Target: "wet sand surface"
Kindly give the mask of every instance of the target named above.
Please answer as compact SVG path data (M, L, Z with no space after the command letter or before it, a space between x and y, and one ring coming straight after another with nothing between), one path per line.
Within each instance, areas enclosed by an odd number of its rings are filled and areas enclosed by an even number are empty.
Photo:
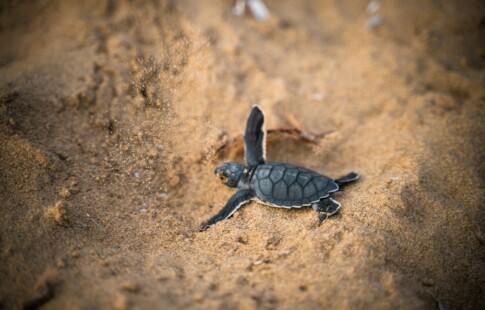
M382 26L368 29L367 1L266 1L272 15L266 22L231 15L231 1L182 1L85 1L81 4L58 1L14 2L0 5L0 301L0 308L14 309L37 303L45 309L148 309L152 308L203 309L365 309L481 309L485 308L485 214L484 209L485 135L485 4L480 1L381 1ZM295 128L319 137L315 143L277 131L268 142L268 160L295 163L335 178L353 170L362 174L362 179L334 198L342 204L341 212L320 226L313 209L285 210L250 202L230 218L199 234L197 227L217 212L233 193L213 176L213 169L223 161L243 160L241 136L252 104L259 104L267 116L266 129ZM225 145L224 152L216 152L219 145Z

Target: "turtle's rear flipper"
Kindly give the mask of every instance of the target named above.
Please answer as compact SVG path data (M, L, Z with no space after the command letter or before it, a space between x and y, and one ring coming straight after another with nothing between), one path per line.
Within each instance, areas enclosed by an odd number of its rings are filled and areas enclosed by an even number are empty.
M336 213L337 213L341 206L339 202L336 201L331 198L325 198L313 204L312 205L313 209L318 213L319 217L319 223L322 224L325 220L326 222L327 218Z
M354 172L352 172L348 174L335 180L335 181L338 185L341 188L353 182L354 182L360 178L360 175Z
M226 204L222 210L199 228L199 231L203 231L220 221L228 218L237 210L244 204L250 201L254 196L254 192L251 190L240 190L234 194Z

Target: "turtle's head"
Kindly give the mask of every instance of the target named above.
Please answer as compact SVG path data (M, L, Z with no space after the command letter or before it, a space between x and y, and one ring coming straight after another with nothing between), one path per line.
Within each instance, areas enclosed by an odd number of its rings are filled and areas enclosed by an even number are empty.
M239 181L244 173L245 168L246 167L238 163L232 162L222 164L220 167L215 169L214 173L216 174L223 184L233 188L238 186Z

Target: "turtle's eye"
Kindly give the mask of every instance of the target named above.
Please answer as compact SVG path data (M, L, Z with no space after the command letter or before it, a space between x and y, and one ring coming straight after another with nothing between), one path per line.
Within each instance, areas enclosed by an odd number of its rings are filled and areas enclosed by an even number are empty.
M222 174L219 174L219 179L222 181L220 182L224 182L228 179L227 178L224 174L220 173Z

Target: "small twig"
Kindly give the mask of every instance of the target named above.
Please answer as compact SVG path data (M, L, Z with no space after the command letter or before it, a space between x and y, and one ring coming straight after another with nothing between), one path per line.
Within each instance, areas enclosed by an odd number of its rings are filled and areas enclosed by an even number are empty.
M323 137L332 131L328 132L320 133L316 134L305 131L303 131L297 127L288 127L284 128L280 128L272 129L267 130L267 142L270 143L274 141L279 140L286 136L303 141L303 142L315 145L318 145L318 143ZM215 155L220 155L223 151L232 146L236 145L236 152L243 147L243 135L237 135L237 136L226 138L219 145L215 146Z

